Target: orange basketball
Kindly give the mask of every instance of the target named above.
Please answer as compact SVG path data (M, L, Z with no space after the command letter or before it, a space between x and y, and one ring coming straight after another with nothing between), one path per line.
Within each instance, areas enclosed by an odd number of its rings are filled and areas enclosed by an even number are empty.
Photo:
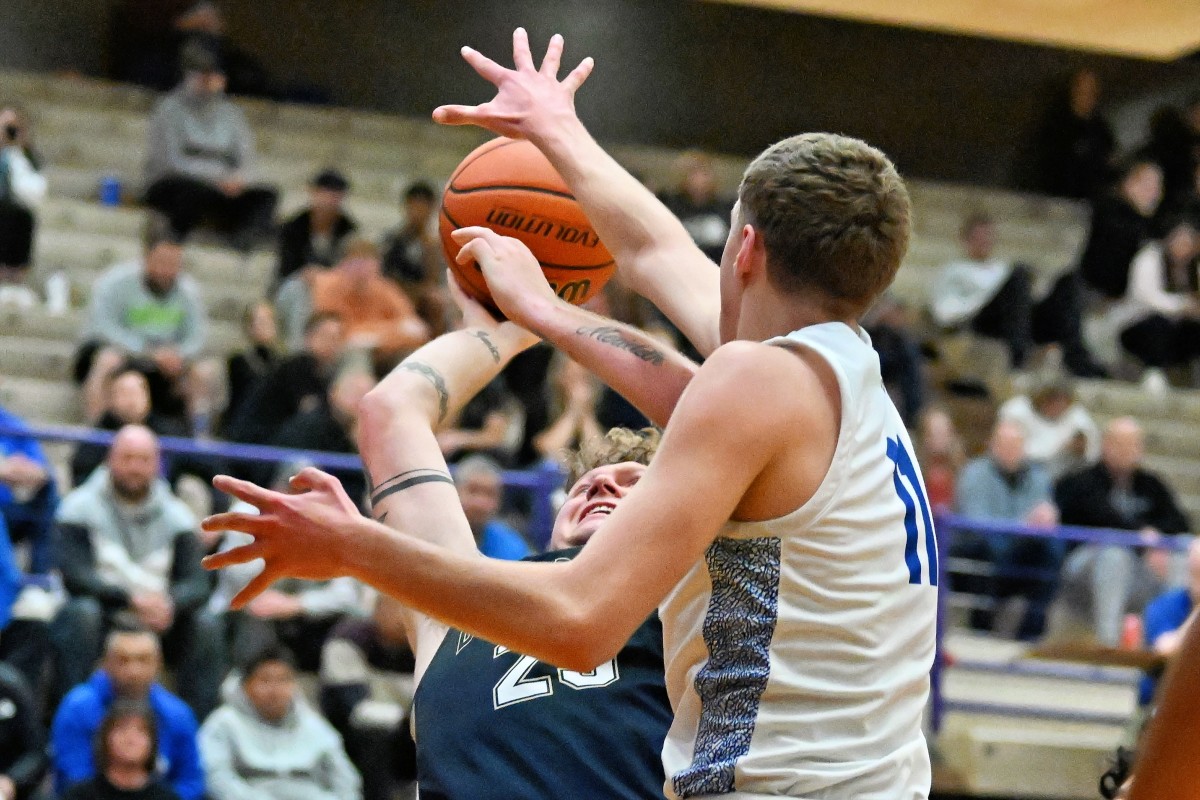
M452 175L443 194L439 225L441 239L448 263L466 292L492 310L496 310L480 268L476 264L460 265L454 261L460 247L449 235L455 229L479 225L522 241L537 258L550 285L559 297L578 305L592 298L612 276L615 266L610 255L561 177L542 153L528 141L498 138L477 148L465 158Z

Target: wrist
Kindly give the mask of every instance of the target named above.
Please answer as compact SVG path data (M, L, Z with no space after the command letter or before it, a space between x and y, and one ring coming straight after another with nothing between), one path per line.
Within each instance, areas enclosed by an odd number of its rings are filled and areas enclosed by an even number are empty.
M527 139L541 150L549 155L589 134L572 107L567 111L539 116L533 121L526 133Z

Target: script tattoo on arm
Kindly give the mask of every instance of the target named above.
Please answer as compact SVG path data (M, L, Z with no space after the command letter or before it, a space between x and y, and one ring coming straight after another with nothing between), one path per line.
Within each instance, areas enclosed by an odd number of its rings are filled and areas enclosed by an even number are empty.
M441 482L453 485L453 480L447 471L429 468L418 468L400 473L387 479L376 485L372 485L370 491L370 501L372 508L376 507L383 499L417 485L433 482ZM375 518L381 523L386 517L387 512Z
M434 368L420 361L404 361L399 368L408 371L416 373L429 380L437 392L439 401L439 414L438 423L443 422L448 413L449 399L449 392L443 376Z
M603 344L628 352L641 360L659 367L664 363L664 354L656 348L646 343L637 341L627 336L617 326L599 326L595 327L579 327L575 334L592 338Z
M485 331L469 331L470 334L481 341L488 348L494 363L501 363L501 355L499 350Z

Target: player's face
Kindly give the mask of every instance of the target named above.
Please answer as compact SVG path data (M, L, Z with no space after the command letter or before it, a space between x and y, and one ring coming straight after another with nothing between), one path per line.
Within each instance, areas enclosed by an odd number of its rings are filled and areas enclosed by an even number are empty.
M550 542L551 549L580 546L586 543L638 482L647 469L644 465L633 462L623 462L618 464L598 467L583 475L572 487L556 519Z

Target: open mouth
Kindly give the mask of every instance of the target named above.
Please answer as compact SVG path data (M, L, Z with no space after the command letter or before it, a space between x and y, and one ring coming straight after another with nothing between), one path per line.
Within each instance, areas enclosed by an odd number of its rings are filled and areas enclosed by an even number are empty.
M580 516L581 521L593 516L608 516L614 511L616 507L614 503L604 501L590 504L589 506L585 507L583 514Z

